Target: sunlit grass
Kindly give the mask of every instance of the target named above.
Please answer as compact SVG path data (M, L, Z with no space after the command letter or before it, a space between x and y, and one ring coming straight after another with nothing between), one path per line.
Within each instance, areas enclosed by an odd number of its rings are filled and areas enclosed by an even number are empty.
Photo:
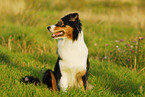
M49 0L2 0L0 3L0 70L0 94L4 97L9 96L39 96L43 97L48 96L79 96L86 97L90 96L92 97L96 96L115 97L126 96L128 97L145 96L145 45L144 47L145 41L145 20L144 5L143 0L102 0L71 0L73 1L65 0L62 1L58 0L53 1ZM20 83L20 79L26 75L30 75L35 76L41 79L43 75L43 72L49 68L53 70L57 57L56 51L57 49L57 40L52 40L50 34L46 28L49 25L55 24L61 17L71 12L78 12L82 23L82 28L84 32L84 38L89 50L90 66L89 76L88 81L95 87L90 91L84 92L80 89L76 89L76 88L68 90L68 92L55 92L48 90L45 85L40 86L36 86L32 84L28 84Z

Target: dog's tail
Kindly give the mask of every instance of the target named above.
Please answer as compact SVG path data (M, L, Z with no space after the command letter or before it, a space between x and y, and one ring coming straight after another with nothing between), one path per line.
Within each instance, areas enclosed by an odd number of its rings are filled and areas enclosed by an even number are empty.
M42 81L38 78L31 76L26 76L20 80L25 83L34 83L36 85L42 85L40 84L43 83L47 85L47 87L53 90L53 91L57 91L58 89L55 76L54 77L54 72L52 70L48 69L47 72L46 70L43 76L42 82L40 82Z
M26 76L20 80L22 81L20 82L29 83L34 83L36 85L41 85L41 82L39 78L36 78L32 76Z

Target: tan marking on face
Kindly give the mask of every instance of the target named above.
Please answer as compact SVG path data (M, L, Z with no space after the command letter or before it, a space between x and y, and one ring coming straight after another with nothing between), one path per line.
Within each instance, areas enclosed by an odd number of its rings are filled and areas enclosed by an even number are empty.
M64 23L61 18L59 22L61 23L61 27L62 25L63 27Z
M63 31L63 27L57 27L57 25L54 29L54 32Z
M67 37L68 39L72 39L73 41L73 28L67 25L64 27L56 27L54 28L54 32L63 31L64 31L64 35L60 37Z
M65 34L68 39L73 39L73 28L69 26L66 26L65 31L66 34Z

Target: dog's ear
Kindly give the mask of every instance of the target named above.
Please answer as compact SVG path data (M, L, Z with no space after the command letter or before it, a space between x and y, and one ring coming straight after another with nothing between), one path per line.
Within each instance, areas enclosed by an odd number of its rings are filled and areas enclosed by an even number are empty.
M75 21L79 18L79 14L77 13L72 13L74 14L70 14L70 20L68 21Z

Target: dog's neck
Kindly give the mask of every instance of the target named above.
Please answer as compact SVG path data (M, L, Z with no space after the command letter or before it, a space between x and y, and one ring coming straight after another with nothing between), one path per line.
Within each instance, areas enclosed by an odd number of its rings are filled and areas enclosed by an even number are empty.
M73 40L67 38L59 39L58 43L57 47L58 45L58 49L57 52L58 56L61 56L59 57L66 59L64 58L68 59L65 57L69 57L72 58L70 56L74 57L76 53L76 56L79 55L87 56L88 54L88 50L86 44L85 44L83 35L83 31L81 31L78 36L77 40L73 41ZM83 53L80 53L81 52Z
M88 55L88 49L84 41L83 32L84 31L81 31L78 36L77 40L73 41L73 40L67 38L59 39L58 43L57 47L58 45L57 53L59 57L63 59L63 61L69 61L68 64L72 63L76 64L78 64L73 62L81 62L77 59L79 59L86 60ZM85 60L84 62L86 62ZM78 63L80 64L82 63ZM77 60L79 61L76 61Z
M81 29L81 31L78 35L78 36L77 40L74 40L66 38L67 37L59 39L59 42L65 43L69 43L74 44L78 42L84 42L84 40L83 31Z

